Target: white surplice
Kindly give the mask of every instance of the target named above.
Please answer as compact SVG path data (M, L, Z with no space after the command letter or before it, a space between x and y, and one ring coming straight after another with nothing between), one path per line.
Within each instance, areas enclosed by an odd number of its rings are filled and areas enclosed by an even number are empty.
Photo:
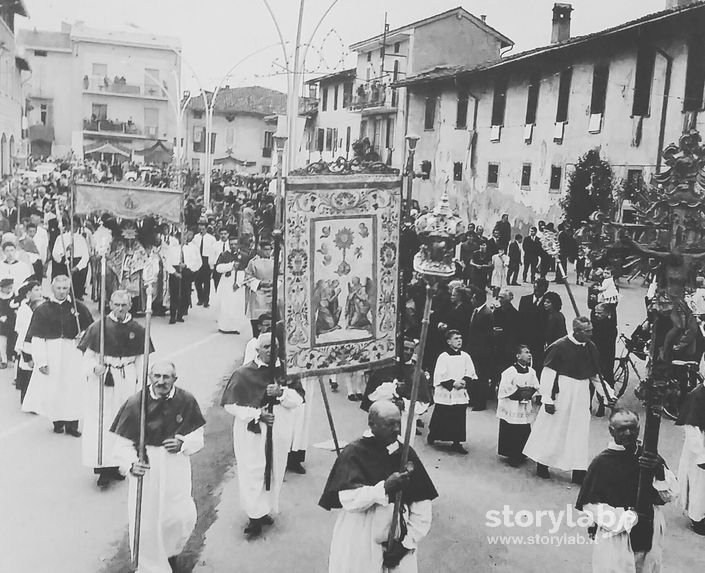
M224 332L241 331L247 323L245 316L245 302L244 271L233 271L236 262L216 264L216 271L222 275L216 292L215 307L217 317L218 330ZM234 284L238 287L234 290Z
M306 451L308 447L312 412L312 404L313 396L318 379L318 375L313 377L302 377L300 382L304 390L305 400L301 407L294 409L294 423L292 437L291 451Z
M266 490L264 480L266 462L265 449L267 426L259 420L261 409L253 407L227 404L223 408L235 417L233 428L234 444L241 505L249 517L254 519L279 512L279 497L284 478L288 455L291 446L295 419L295 409L303 405L303 397L291 388L283 388L283 393L273 409L275 419L272 428L272 469L270 491ZM254 420L259 421L260 434L249 431L247 425Z
M583 511L597 526L593 548L592 565L592 573L660 573L662 569L663 543L666 526L662 507L657 505L653 506L654 512L652 547L649 551L634 552L631 547L630 532L637 521L637 514L632 510L613 507L604 503L593 503L584 505ZM664 481L653 479L653 486L664 502L672 501L677 494L678 484L674 475L668 468L664 468ZM617 450L624 449L612 442L608 447Z
M383 567L383 543L387 541L393 513L394 504L390 502L384 488L384 480L372 486L363 486L353 489L340 491L338 495L342 508L339 512L334 527L329 558L329 573L414 573L418 571L416 550L420 542L429 532L432 519L432 502L428 500L414 502L403 507L403 516L406 522L407 532L402 542L403 546L410 550L395 569L387 569ZM398 441L387 447L391 455L400 445ZM397 526L397 539L400 530Z
M551 397L556 371L549 367L544 367L542 371L539 390L543 404L555 404L555 414L548 414L542 406L532 427L531 433L523 452L527 457L541 464L567 471L580 470L587 470L589 459L590 401L589 385L593 384L598 395L606 400L602 385L598 382L590 379L578 380L565 375L558 375L559 392L554 401Z
M701 469L697 464L705 464L705 433L696 426L684 425L685 439L678 469L678 479L680 486L680 503L690 519L697 522L705 519L705 469Z
M34 367L22 408L23 412L34 412L53 421L67 421L80 420L83 414L85 377L82 370L82 355L77 346L77 341L73 339L45 339L33 337L31 343L31 351ZM48 374L42 374L38 368L44 365L48 365Z
M109 431L111 425L122 405L141 388L139 377L141 375L143 360L143 356L123 357L105 356L105 363L110 369L115 386L104 386L103 421L102 435L103 441L102 463L98 464L99 391L101 378L94 373L94 368L100 364L100 355L89 348L84 352L83 361L84 377L86 381L84 397L84 410L82 434L82 462L84 466L94 468L119 466L119 460L115 459L113 454L116 435Z
M172 573L168 558L180 554L185 546L196 524L197 512L192 496L192 481L190 456L204 447L204 426L188 434L175 436L183 441L181 451L175 454L169 453L164 447L146 446L150 468L143 478L139 566L135 573ZM114 435L115 444L113 453L122 473L129 475L128 500L128 510L130 547L133 547L136 501L137 479L129 473L129 469L138 459L135 445L128 439Z

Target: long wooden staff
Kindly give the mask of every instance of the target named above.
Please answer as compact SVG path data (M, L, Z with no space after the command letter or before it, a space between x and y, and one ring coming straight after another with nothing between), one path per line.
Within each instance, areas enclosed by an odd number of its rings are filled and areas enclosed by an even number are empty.
M279 260L280 256L282 232L278 228L272 231L272 237L274 242L273 259L272 300L272 308L271 312L272 320L272 325L271 342L269 364L270 375L274 383L275 379L277 354L278 299ZM271 487L271 481L273 458L273 443L272 426L267 426L265 449L265 487L268 492ZM274 400L268 397L267 400L267 409L269 413L273 413Z
M324 382L322 377L318 376L319 385L327 416L337 456L341 455L340 454L340 448L338 439L334 424L334 422Z
M419 344L417 354L417 361L415 365L414 373L406 426L399 471L403 472L407 470L407 465L409 453L412 431L415 431L414 416L419 387L423 370L422 365L425 347L428 335L430 314L432 301L432 289L430 285L426 286L426 297ZM402 491L396 493L392 519L387 542L387 547L391 548L395 537L397 525L400 517L402 498Z
M64 235L64 228L61 214L58 203L55 204L55 209L60 233L59 237L60 237L62 247L69 280L70 293L78 332L80 333L81 329L76 299L73 284L72 266L67 253ZM72 250L73 248L73 242L74 238L72 234Z
M152 291L153 285L151 277L146 286L147 299L147 303L145 311L145 324L142 377L141 378L142 383L140 407L140 422L138 451L139 461L144 464L147 460L146 449L146 407L148 387L148 381L150 346L150 338L152 311L153 293ZM141 515L143 492L143 476L139 476L137 480L135 522L134 528L133 549L132 553L133 559L133 566L135 570L138 568L139 562L140 537L141 529Z
M100 297L99 320L99 363L101 367L105 367L105 316L106 294L106 255L102 252L101 257ZM98 431L98 441L97 464L100 468L103 462L103 444L105 392L104 385L107 372L103 372L99 378Z

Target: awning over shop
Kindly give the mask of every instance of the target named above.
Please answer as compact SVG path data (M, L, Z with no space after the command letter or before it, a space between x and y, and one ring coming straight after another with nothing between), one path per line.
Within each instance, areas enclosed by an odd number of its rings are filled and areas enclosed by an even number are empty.
M156 141L154 144L141 150L134 151L136 155L140 155L144 157L145 163L158 165L171 162L173 155L173 149L167 144L161 141Z
M229 154L224 156L213 160L214 165L231 165L241 167L250 167L256 165L256 161L249 161L241 160Z
M117 154L129 158L131 155L131 151L117 144L109 142L101 142L88 146L84 148L84 155L96 153L111 154Z

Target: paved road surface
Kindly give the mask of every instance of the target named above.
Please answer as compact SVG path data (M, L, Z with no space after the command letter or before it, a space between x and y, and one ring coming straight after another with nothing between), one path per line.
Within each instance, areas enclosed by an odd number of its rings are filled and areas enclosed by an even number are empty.
M216 406L224 378L240 360L246 337L217 334L212 311L196 308L183 325L168 326L158 318L152 331L158 355L175 360L182 385L196 395L207 417L206 448L193 458L196 496L200 522L182 558L183 570L201 573L297 572L314 573L326 571L327 551L335 515L318 508L317 501L335 454L313 447L309 449L306 476L288 475L283 491L282 512L273 528L261 539L248 543L241 535L246 519L240 507L232 454L231 418ZM126 531L125 483L101 492L95 486L93 474L80 466L80 441L51 433L48 422L20 412L9 372L0 372L0 444L5 472L0 473L0 571L43 573L121 573L129 571ZM489 535L548 535L548 527L519 529L490 528L485 525L487 511L508 505L515 510L563 510L575 501L577 490L561 473L548 482L533 477L533 463L516 470L505 465L495 456L497 425L493 410L468 414L468 456L463 457L429 447L420 439L416 446L441 495L434 506L434 524L420 551L420 571L544 572L549 568L580 573L589 571L590 547L573 545L520 545L488 542ZM687 530L685 519L674 505L666 513L669 527L664 558L669 571L699 571L705 561L705 541ZM343 439L352 440L365 429L365 416L356 403L347 402L343 391L330 396L338 431ZM628 334L642 318L643 291L628 287L620 307L621 328ZM662 453L672 468L677 465L682 443L681 432L666 420L662 427ZM319 391L309 398L314 408L311 444L330 439ZM605 419L592 419L591 452L603 450L608 438ZM583 529L562 527L556 534L583 534ZM640 409L629 389L623 404ZM584 308L585 289L577 288L578 302ZM565 316L571 315L566 297Z

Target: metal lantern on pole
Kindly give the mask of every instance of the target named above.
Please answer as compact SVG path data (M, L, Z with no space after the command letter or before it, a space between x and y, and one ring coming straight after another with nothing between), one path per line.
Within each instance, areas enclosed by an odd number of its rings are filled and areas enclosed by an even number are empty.
M459 236L465 232L465 222L453 213L450 207L448 195L444 192L437 206L430 212L418 218L416 222L416 230L422 245L413 262L414 271L423 277L427 283L425 304L417 358L413 379L410 402L407 419L414 420L417 395L422 373L423 356L428 336L429 323L433 293L439 282L451 279L455 274L454 252ZM412 431L416 431L414 424L407 422L399 470L401 472L408 471L408 458ZM401 491L395 497L393 517L388 537L388 547L391 547L395 537L401 509Z
M417 142L420 140L419 136L410 134L405 137L408 147L408 158L405 172L407 177L407 190L405 215L409 215L411 210L412 194L413 180L415 175L414 172L414 160Z

